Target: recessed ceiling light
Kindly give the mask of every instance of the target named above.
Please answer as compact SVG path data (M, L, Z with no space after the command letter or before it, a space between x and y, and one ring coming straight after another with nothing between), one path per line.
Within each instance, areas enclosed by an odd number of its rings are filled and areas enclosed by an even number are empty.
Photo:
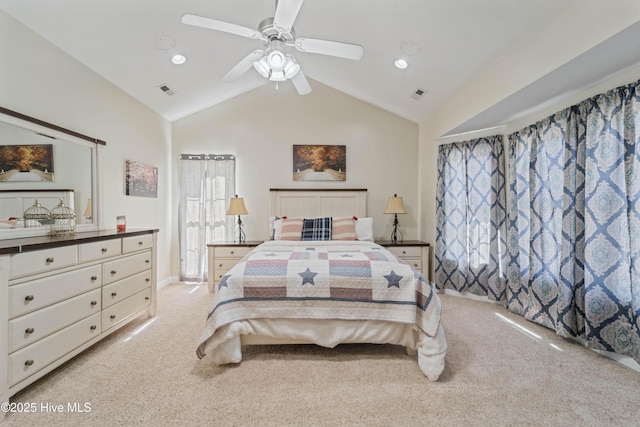
M172 63L177 64L175 65L180 65L186 62L186 58L185 56L180 54L175 54L171 59Z
M401 59L396 59L394 63L397 68L400 69L406 69L408 66L408 64L406 60L399 58Z

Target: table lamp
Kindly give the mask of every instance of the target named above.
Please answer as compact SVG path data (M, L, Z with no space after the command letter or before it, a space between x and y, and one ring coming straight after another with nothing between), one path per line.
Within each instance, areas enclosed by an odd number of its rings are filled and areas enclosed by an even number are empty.
M402 197L398 197L396 193L394 196L388 198L388 202L384 212L384 214L394 214L393 230L391 235L391 239L392 243L397 243L398 239L397 236L398 218L397 214L407 214L404 206Z
M238 236L238 243L245 243L245 234L242 229L242 224L241 215L249 215L245 205L243 198L239 198L236 194L234 198L230 198L230 202L226 214L229 215L238 215L238 225L239 229Z

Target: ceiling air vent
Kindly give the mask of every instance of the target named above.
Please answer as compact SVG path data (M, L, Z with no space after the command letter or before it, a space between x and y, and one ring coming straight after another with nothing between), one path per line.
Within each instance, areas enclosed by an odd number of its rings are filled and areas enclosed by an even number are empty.
M163 84L157 87L166 94L170 96L174 95L175 93L176 92L172 89L166 84Z
M423 98L423 97L427 92L426 90L419 88L418 88L411 94L411 98L415 100L419 100Z

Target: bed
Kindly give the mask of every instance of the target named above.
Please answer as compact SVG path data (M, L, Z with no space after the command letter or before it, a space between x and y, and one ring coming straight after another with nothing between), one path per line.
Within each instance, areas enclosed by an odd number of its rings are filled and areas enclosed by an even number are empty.
M436 381L444 368L446 341L440 321L440 300L424 276L371 239L355 241L349 232L345 240L298 240L284 237L293 218L313 219L314 231L350 218L355 222L366 217L366 190L271 190L270 211L274 217L286 215L280 234L256 247L231 269L216 286L215 293L196 351L199 358L206 357L217 364L241 363L243 345L311 343L331 348L343 343L393 344L406 347L408 355L416 355L421 372L431 381ZM309 231L305 221L302 232Z

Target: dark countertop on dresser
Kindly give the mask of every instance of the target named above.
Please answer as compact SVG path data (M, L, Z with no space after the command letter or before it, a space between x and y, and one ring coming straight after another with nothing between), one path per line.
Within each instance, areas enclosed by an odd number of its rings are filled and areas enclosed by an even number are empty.
M111 239L125 237L155 233L160 229L134 229L123 231L118 231L113 228L108 230L103 230L79 232L72 236L39 236L0 240L0 255L5 254L17 253L49 248L65 246Z

